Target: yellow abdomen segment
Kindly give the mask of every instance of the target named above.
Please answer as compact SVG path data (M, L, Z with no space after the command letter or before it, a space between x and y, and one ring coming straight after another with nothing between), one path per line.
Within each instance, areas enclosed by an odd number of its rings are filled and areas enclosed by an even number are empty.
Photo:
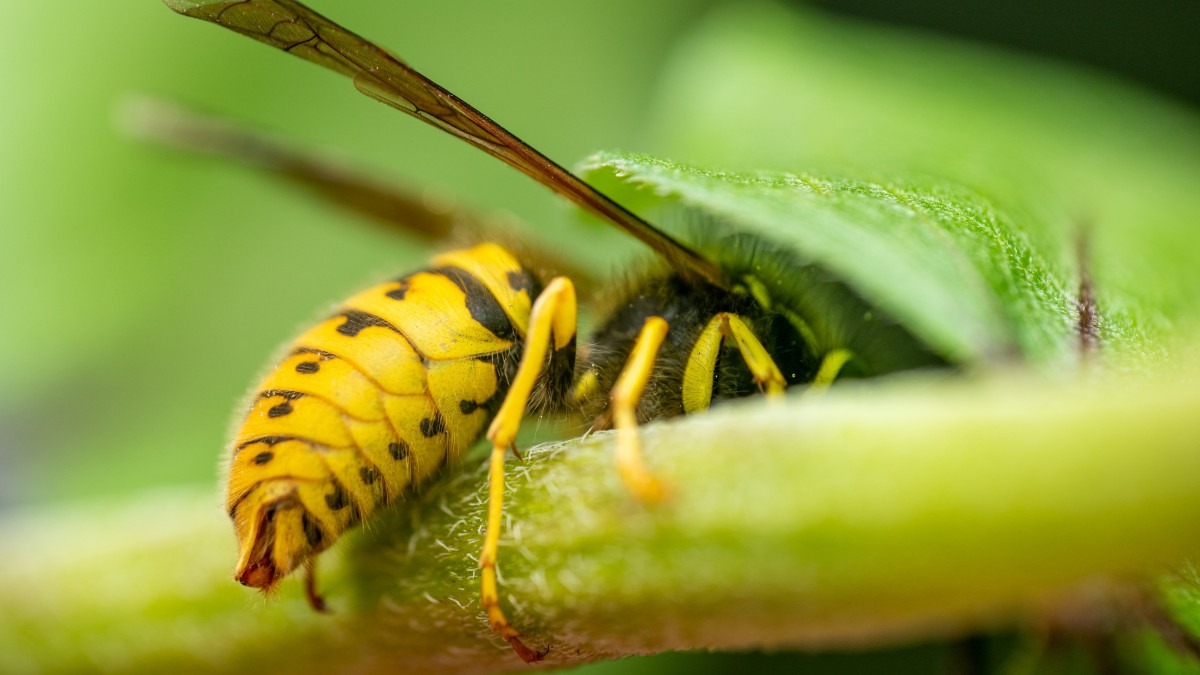
M435 258L438 267L370 288L352 297L331 317L301 335L293 344L288 357L263 381L234 440L228 481L227 504L241 548L235 577L242 583L265 589L335 541L340 534L410 488L421 484L447 463L454 463L482 434L508 389L509 370L518 360L536 282L507 251L491 243Z

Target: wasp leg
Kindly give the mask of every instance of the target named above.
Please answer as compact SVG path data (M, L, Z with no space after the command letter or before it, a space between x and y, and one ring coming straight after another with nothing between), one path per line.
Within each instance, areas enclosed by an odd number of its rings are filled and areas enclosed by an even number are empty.
M807 393L820 393L827 389L836 378L843 367L854 355L847 349L834 349L826 354L823 358L817 373L810 385Z
M766 349L753 332L737 314L721 312L714 316L702 331L688 359L683 380L683 403L685 412L692 413L707 409L711 403L715 369L721 348L728 339L733 340L760 389L770 397L780 397L786 387L786 380Z
M323 597L317 589L315 566L315 560L309 560L305 565L305 589L306 597L312 609L317 612L322 613L330 613L331 611Z
M510 449L515 450L514 440L538 375L546 362L551 340L556 351L573 348L576 331L577 306L574 285L566 277L557 277L550 281L533 305L524 352L508 393L488 430L487 437L493 444L490 462L488 511L486 532L480 560L481 576L481 605L487 612L491 626L506 640L523 660L530 662L541 660L547 651L537 652L528 648L520 639L520 634L508 621L499 605L496 571L496 565L500 533L502 528L505 456Z
M633 494L643 502L654 503L662 501L666 495L666 488L645 466L637 430L636 410L646 385L652 374L657 353L668 331L668 323L660 317L650 316L645 322L631 351L630 357L613 387L610 396L613 423L617 433L616 462L619 475Z

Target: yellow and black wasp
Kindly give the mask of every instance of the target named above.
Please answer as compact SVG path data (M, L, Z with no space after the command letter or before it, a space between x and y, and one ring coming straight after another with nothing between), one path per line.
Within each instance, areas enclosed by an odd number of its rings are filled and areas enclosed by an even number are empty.
M311 562L344 532L458 459L483 435L492 443L487 531L480 559L482 604L493 626L527 662L542 656L524 644L499 605L495 570L501 524L504 463L527 408L579 416L594 428L616 428L618 471L635 496L649 503L664 498L664 485L644 467L636 429L639 422L702 411L718 400L760 393L778 397L791 385L826 386L842 371L864 374L930 364L938 359L914 342L879 362L848 342L839 345L811 312L772 292L779 280L756 275L758 269L788 270L768 243L728 232L698 232L691 247L636 216L384 50L300 4L289 0L166 1L176 11L220 25L349 76L359 91L437 127L493 155L654 249L663 264L639 274L577 350L575 285L568 276L546 276L509 247L487 242L435 256L429 268L362 291L293 342L286 357L261 383L232 445L226 501L241 548L234 575L242 584L267 590L298 567L309 567L309 600L323 607L312 583ZM365 195L354 182L278 154L274 166L344 202ZM393 215L434 237L448 227L401 207ZM233 150L263 159L271 148ZM863 308L855 305L844 316L863 317Z

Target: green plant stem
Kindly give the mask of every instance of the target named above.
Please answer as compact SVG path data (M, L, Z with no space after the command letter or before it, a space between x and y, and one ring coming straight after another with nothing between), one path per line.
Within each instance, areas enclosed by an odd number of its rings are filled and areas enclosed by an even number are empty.
M841 386L822 398L795 396L778 405L758 400L643 429L649 464L673 489L669 502L653 509L633 501L614 475L609 434L533 449L509 465L507 519L501 551L502 602L531 645L552 647L546 662L560 665L619 655L691 648L735 649L882 645L904 640L952 636L1032 618L1096 579L1134 579L1180 561L1196 549L1200 518L1200 441L1197 436L1200 390L1188 381L1093 380L1066 384L1020 379L965 381L908 378L866 386ZM235 550L216 496L172 492L110 507L78 507L9 517L0 528L9 553L0 574L0 669L5 672L97 670L130 672L172 667L290 672L523 670L525 666L488 629L478 607L476 557L481 537L485 475L475 466L424 495L420 505L397 510L322 555L320 583L335 612L327 617L307 610L298 581L286 582L276 597L264 602L228 579Z

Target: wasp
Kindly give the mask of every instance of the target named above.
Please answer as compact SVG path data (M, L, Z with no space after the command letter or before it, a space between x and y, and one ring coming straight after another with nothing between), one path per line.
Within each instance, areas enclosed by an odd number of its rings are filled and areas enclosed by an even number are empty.
M669 489L644 463L636 428L647 420L701 412L717 401L757 394L778 398L791 385L820 390L842 373L870 374L874 366L805 311L772 291L779 280L755 276L762 256L774 255L764 242L700 233L695 248L632 213L380 47L293 0L165 1L177 12L213 22L350 77L359 91L476 146L652 248L661 264L644 271L612 302L591 337L577 345L577 288L568 275L544 275L511 247L489 242L437 255L427 269L364 290L295 340L282 361L259 385L230 450L227 503L240 546L234 577L243 584L268 591L295 569L308 567L308 595L315 608L323 608L311 574L314 558L346 531L456 462L482 436L491 444L487 527L481 554L481 605L493 627L526 662L545 655L525 645L499 605L496 571L506 457L528 409L578 416L596 429L615 428L617 471L634 496L649 504L665 499ZM914 347L911 362L922 364L934 358ZM328 188L330 179L310 180Z

